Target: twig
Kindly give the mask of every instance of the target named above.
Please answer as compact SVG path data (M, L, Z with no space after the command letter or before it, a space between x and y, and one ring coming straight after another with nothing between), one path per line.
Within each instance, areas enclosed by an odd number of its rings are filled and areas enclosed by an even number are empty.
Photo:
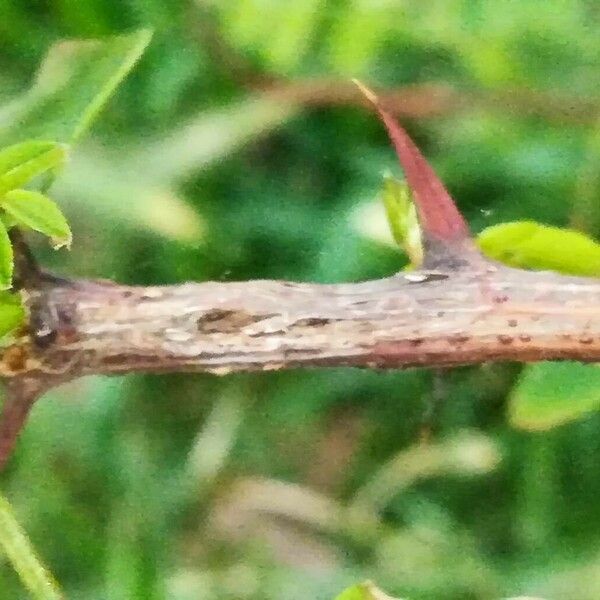
M2 469L13 450L17 439L23 428L31 408L35 402L48 386L43 384L39 378L24 376L9 379L6 384L0 424L0 469Z
M18 228L14 227L9 232L14 254L14 289L21 289L37 287L42 278L42 272L29 247L25 240L22 232Z
M590 97L517 87L494 90L473 90L457 89L448 83L439 81L388 88L380 92L381 103L395 116L409 118L430 118L470 109L474 107L513 113L523 116L543 117L550 121L595 124L600 114L600 97ZM329 78L288 80L263 71L241 51L228 42L221 30L218 18L211 9L210 3L198 1L188 11L189 34L208 52L212 62L220 67L222 75L253 92L267 92L285 101L297 102L307 106L323 107L338 106L363 106L367 103L357 95L354 86L347 81Z
M379 94L380 100L390 113L402 118L425 119L471 110L475 107L492 111L509 112L515 115L541 117L557 123L595 124L600 114L600 97L585 98L522 88L498 90L459 90L444 82L430 82L383 89ZM265 91L285 101L295 101L306 106L321 107L344 106L364 106L368 103L357 96L352 86L348 82L329 79L310 79L294 81L277 80L253 85L252 90Z

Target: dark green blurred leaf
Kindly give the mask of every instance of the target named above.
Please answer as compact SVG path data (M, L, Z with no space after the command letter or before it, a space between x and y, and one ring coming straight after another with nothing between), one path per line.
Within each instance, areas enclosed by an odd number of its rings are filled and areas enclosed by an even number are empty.
M548 362L526 366L509 398L509 419L514 426L531 431L544 430L573 421L600 408L600 367L573 362Z
M85 212L86 216L96 222L100 219L123 223L129 227L154 231L172 239L201 242L205 231L205 224L199 211L194 211L175 188L175 182L203 170L233 153L249 141L259 139L291 118L299 110L296 104L276 100L266 95L237 102L222 109L202 112L180 127L157 139L147 139L143 143L126 148L116 159L97 150L92 153L84 151L77 152L55 188L62 198L64 206L70 205Z
M36 600L61 600L63 597L51 575L40 562L25 532L19 524L8 501L0 494L0 547L18 574L23 584Z
M151 32L145 29L126 35L115 36L101 40L79 41L64 41L56 43L48 52L39 70L32 89L0 115L0 144L5 144L29 138L36 139L54 139L62 142L75 141L80 138L123 79L139 59L151 38Z
M313 29L319 22L320 4L319 0L305 0L298 2L281 4L262 0L252 0L248 2L230 2L223 4L222 30L230 43L253 49L266 63L271 70L287 73L300 65L311 42ZM278 24L268 35L264 35L264 26L266 14L270 21Z
M0 200L0 206L19 224L39 232L51 238L51 243L55 249L65 246L70 246L71 240L71 232L68 224L57 204L43 194L35 191L17 189L6 193Z
M155 181L173 180L205 167L227 156L248 142L254 141L287 121L299 111L298 103L273 97L268 94L252 95L241 101L230 104L222 108L201 112L188 122L156 140L146 139L137 147L131 148L124 158L125 164L146 180Z

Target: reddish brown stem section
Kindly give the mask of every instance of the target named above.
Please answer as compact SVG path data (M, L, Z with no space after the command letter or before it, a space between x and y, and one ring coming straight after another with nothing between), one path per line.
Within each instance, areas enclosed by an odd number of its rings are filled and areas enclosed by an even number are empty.
M354 284L323 285L268 281L188 284L148 288L111 285L84 281L68 285L58 285L32 297L32 302L51 308L46 312L60 318L48 327L39 320L43 337L36 341L35 335L22 346L8 348L0 365L4 376L45 374L70 378L85 374L110 374L137 371L207 371L219 374L247 370L267 370L306 366L351 366L372 367L443 366L478 363L490 360L521 360L572 359L592 361L600 360L600 284L598 280L522 271L489 264L483 269L416 271L386 279Z
M5 394L0 423L0 469L2 469L13 450L18 436L25 423L32 406L45 387L39 378L26 376L22 377L14 377L7 382L5 389Z

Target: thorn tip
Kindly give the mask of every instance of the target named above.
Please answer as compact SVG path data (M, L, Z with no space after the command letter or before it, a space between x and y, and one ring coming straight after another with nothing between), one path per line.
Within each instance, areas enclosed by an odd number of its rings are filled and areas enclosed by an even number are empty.
M379 101L377 95L369 88L363 84L359 79L353 78L351 81L355 84L364 96L373 104L377 106Z

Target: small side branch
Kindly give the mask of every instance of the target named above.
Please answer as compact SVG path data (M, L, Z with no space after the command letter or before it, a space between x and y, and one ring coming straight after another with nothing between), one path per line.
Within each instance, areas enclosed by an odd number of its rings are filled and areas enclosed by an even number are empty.
M9 234L13 248L14 258L14 285L15 289L33 288L38 286L42 278L42 272L29 247L25 240L22 232L17 228L12 228Z
M30 377L26 375L9 379L6 384L0 424L0 469L2 469L12 452L18 437L24 426L31 408L37 399L47 388L38 377Z

